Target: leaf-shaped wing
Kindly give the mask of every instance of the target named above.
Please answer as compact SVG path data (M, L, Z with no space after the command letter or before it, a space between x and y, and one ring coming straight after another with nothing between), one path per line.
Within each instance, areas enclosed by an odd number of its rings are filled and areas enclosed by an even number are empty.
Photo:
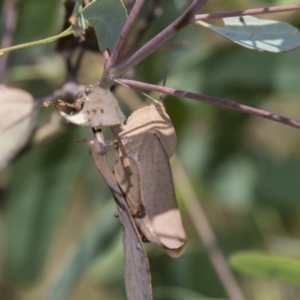
M147 132L143 143L139 149L138 156L138 161L141 175L142 201L145 208L146 216L140 219L136 219L137 226L149 241L157 244L163 247L170 256L177 257L183 252L186 241L186 235L182 223L180 212L178 208L175 193L172 174L168 156L160 139L155 133Z

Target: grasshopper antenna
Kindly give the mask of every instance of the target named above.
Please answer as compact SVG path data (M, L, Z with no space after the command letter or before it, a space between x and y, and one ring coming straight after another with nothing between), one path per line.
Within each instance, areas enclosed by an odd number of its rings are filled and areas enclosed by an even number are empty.
M149 95L145 93L135 89L126 84L124 84L124 83L117 80L114 80L115 82L128 88L133 89L139 93L143 95L147 98L151 100L155 103L161 102L157 100Z
M166 81L169 70L169 66L167 65L165 73L163 82L163 86L167 85L166 84ZM162 102L163 100L163 92L160 93L159 101Z
M162 102L163 94L162 92L160 95L159 100L157 100L149 95L145 93L138 90L135 90L139 93L143 95L149 99L150 99L155 103L160 103ZM167 74L168 76L169 66L167 66L165 73L163 82L163 86L165 86L166 82ZM115 82L124 86L132 89L133 88L117 80L114 80Z

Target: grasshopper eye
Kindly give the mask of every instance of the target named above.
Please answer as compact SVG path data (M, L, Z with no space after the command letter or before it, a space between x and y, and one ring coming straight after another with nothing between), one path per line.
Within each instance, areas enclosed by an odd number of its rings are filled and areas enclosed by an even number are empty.
M137 217L140 219L144 218L146 216L146 212L142 211L144 212L139 212Z

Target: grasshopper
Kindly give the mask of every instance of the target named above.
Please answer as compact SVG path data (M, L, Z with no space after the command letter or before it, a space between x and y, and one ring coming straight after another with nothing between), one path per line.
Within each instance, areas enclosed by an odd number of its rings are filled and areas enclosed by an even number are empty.
M136 224L144 239L160 246L172 257L178 257L183 253L185 245L187 241L176 199L171 169L169 160L174 153L176 148L177 140L176 134L172 123L162 103L158 102L139 109L132 113L123 129L119 134L119 139L122 144L123 150L119 148L117 152L114 170L117 181L126 197L127 202L130 208ZM125 163L126 159L129 164Z

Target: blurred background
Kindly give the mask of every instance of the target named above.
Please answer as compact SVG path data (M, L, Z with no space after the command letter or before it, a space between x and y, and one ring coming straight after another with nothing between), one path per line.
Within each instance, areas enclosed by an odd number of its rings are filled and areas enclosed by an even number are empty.
M179 172L184 172L215 233L221 250L232 264L234 274L247 300L300 300L300 204L300 153L300 135L297 129L220 107L177 97L164 96L164 101L178 136L177 157L171 159L177 196L189 242L185 252L179 259L170 259L160 248L146 244L152 274L154 299L186 299L228 299L187 210L189 199L184 197L187 186L181 182ZM85 143L76 141L92 137L91 129L66 125L55 139L28 148L0 173L0 300L48 299L52 300L107 299L125 299L123 271L122 226L114 215L117 211L110 192L95 168ZM205 29L194 25L182 30L164 46L137 66L128 76L137 80L161 85L167 66L169 66L166 86L228 99L300 120L300 79L299 75L300 63L299 50L282 54L256 52L236 45ZM44 97L63 85L68 73L64 56L57 49L57 42L11 52L5 76L5 85L26 90L36 98ZM58 34L62 30L65 12L63 1L18 0L18 18L12 44L25 43ZM161 4L161 14L151 23L140 44L151 38L177 17L189 1L163 0ZM87 85L95 82L103 71L103 59L99 52L88 50L84 52L77 76L79 83ZM227 11L294 3L289 0L256 0L248 4L240 0L221 1L210 0L203 10L204 13ZM141 94L118 86L115 91L124 113L128 116L132 110L149 102ZM37 128L51 119L61 123L55 108L40 108L36 120ZM287 22L299 28L299 12L283 13L257 16ZM241 253L246 255L242 261L235 259ZM147 16L148 3L140 17ZM221 20L213 20L213 24L222 25ZM249 260L254 269L248 271ZM159 94L150 94L158 99Z

